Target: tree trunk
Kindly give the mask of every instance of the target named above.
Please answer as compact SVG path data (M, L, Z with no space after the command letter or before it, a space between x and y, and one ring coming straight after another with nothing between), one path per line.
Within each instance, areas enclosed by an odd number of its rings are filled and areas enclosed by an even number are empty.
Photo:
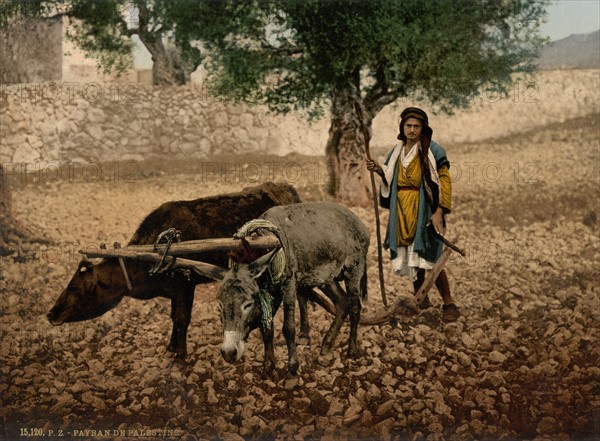
M186 84L189 80L189 74L185 68L178 50L174 47L166 47L162 40L162 35L155 36L140 32L139 35L141 41L151 54L153 63L153 84L161 86L181 85Z
M139 9L138 27L135 31L143 44L150 53L153 61L153 85L163 86L182 85L188 82L191 68L185 66L178 50L175 46L171 47L166 47L163 41L163 32L151 23L152 14L144 1L136 4Z
M366 207L372 204L371 199L372 195L369 172L366 167L365 144L359 121L354 108L354 97L350 90L344 90L333 93L331 105L332 119L326 149L329 171L329 181L328 190L330 194L334 195L338 202L346 204ZM372 115L366 112L363 116L365 125L370 132L372 120Z
M152 58L154 62L153 67L153 85L181 85L186 84L189 80L189 75L183 66L183 64L177 48L173 47L165 47L164 43L160 40L159 50L154 53L153 54Z

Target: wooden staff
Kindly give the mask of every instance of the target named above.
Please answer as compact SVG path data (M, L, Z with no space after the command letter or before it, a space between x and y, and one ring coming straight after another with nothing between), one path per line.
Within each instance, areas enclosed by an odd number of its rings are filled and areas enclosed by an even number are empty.
M383 270L382 247L381 235L377 193L374 175L374 171L370 170L370 178L373 197L374 207L376 222L376 229L378 252L378 263L380 287L383 303L386 309L388 306L387 298L385 290ZM364 123L362 112L358 102L355 102L354 104L365 143L365 150L367 159L371 160L369 144L369 135L366 127Z

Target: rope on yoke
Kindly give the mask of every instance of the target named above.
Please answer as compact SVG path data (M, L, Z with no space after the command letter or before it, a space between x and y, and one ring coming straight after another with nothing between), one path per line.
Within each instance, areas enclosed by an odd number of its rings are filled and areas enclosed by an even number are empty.
M273 323L273 297L269 292L282 278L285 272L287 261L285 251L282 246L275 254L267 271L268 275L267 289L261 289L258 295L262 313L261 322L261 326L265 329L271 328ZM275 225L268 221L263 219L254 219L244 224L234 235L235 238L244 238L256 234L260 236L266 236L273 235L277 237L281 245L281 232ZM230 267L232 262L230 261Z
M247 222L234 234L234 238L244 238L256 234L260 236L267 236L272 235L276 236L281 244L281 232L276 226L269 221L262 219L255 219ZM281 279L285 271L287 259L286 258L285 251L282 246L276 253L268 270L272 281L275 285Z
M175 262L176 258L171 259L169 263L164 263L170 249L171 244L175 241L178 243L181 242L181 231L174 228L169 228L159 234L153 245L155 252L158 252L158 245L165 245L161 258L149 271L150 275L162 274L170 270Z

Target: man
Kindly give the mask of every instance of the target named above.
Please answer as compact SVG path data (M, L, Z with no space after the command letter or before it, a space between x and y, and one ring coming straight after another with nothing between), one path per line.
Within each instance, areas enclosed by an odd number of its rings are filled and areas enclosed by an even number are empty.
M449 162L442 147L431 139L433 130L429 127L428 115L420 108L410 107L401 112L398 139L403 142L394 146L382 168L376 161L367 161L367 168L377 173L382 179L380 202L383 207L390 209L390 213L384 246L390 250L394 274L410 276L416 293L424 281L425 271L432 268L441 255L443 244L436 233L445 234L445 215L451 211L451 180L449 172ZM456 321L461 315L452 298L446 273L442 269L435 282L443 300L443 320L447 322ZM421 307L427 307L428 297Z

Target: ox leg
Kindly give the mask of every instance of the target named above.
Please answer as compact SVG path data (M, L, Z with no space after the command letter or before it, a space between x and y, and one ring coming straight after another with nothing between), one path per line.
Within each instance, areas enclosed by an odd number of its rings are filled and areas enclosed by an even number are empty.
M178 330L176 325L176 321L175 312L177 307L176 305L176 301L175 297L171 297L171 311L170 316L173 325L169 344L166 350L170 352L175 352L178 345L179 338L178 337Z
M296 347L295 311L296 297L296 280L293 278L286 282L282 290L282 294L284 314L283 333L286 341L288 352L288 376L295 376L297 372L298 366Z
M275 367L275 358L273 342L273 324L268 328L260 327L261 334L263 339L265 354L263 369L263 374L268 377L271 377L274 371Z
M171 299L171 318L173 322L173 328L170 343L167 349L172 352L175 352L177 357L184 358L187 354L187 333L191 319L191 314L194 296L194 286L177 287Z
M310 345L310 325L308 319L308 310L307 306L308 296L308 290L305 288L299 290L297 295L298 299L299 310L300 318L300 331L298 339L298 344L305 345Z
M336 314L334 319L322 342L321 354L323 355L329 353L338 335L344 320L348 313L348 306L346 296L343 290L337 281L336 281L324 286L323 287L323 291L332 301L336 306Z

